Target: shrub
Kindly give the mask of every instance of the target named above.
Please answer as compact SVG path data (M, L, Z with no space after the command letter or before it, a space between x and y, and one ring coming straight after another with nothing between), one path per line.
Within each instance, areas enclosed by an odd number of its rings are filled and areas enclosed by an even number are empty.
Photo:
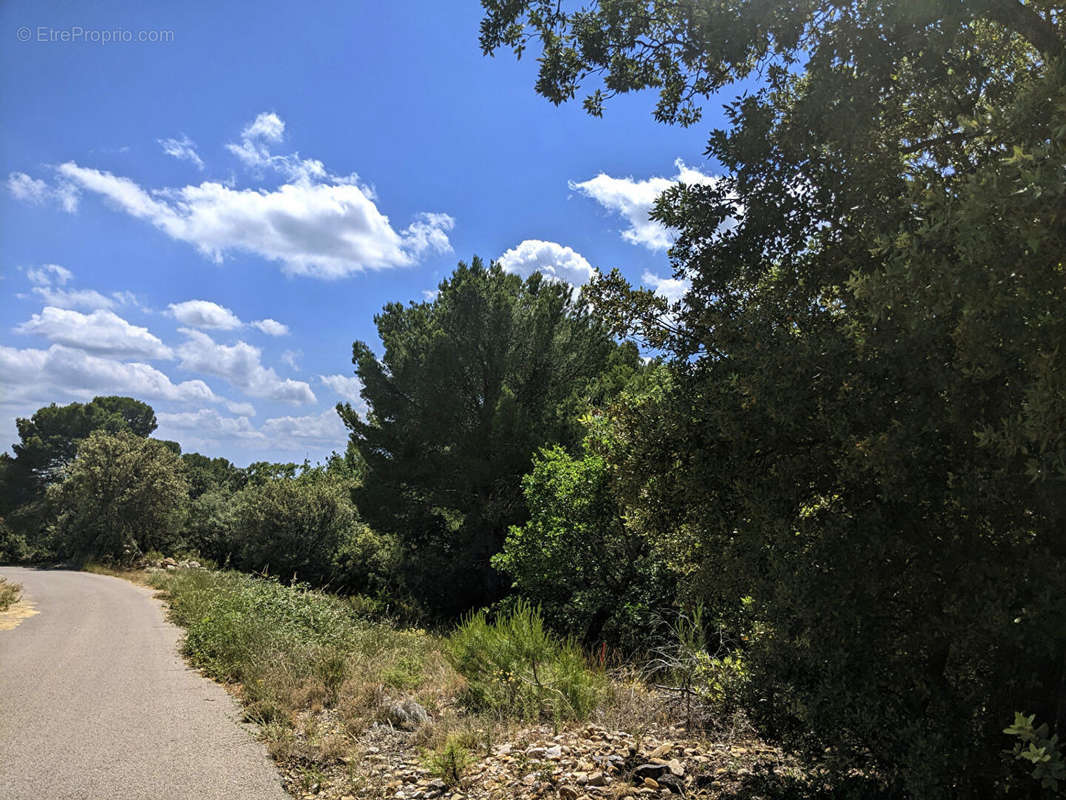
M0 611L6 611L20 599L21 595L21 585L8 582L5 578L0 578Z
M605 686L605 675L591 669L582 651L571 639L561 639L545 630L538 609L520 600L510 612L498 615L491 623L484 611L468 616L447 640L447 651L453 666L468 682L464 700L471 709L528 719L544 717L558 720L587 718L602 696Z
M448 736L444 744L439 748L430 752L426 759L426 766L430 773L441 779L450 788L456 788L461 784L462 778L472 764L474 759L457 735L453 734Z
M611 487L610 467L602 456L587 451L588 441L585 453L577 459L558 446L540 451L530 473L522 481L530 519L522 526L511 526L502 552L493 558L493 566L513 576L513 589L538 604L552 628L581 638L587 645L605 641L630 651L645 649L657 612L671 605L677 583L663 560L640 532L628 523Z
M13 531L6 523L3 518L0 518L0 563L8 562L15 563L27 560L30 556L30 549L26 541L25 537Z

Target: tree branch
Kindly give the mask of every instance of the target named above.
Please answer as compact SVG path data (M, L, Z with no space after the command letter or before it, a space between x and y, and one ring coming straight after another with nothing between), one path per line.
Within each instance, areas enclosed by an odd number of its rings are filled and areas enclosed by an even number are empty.
M1049 57L1062 57L1066 52L1066 45L1055 26L1033 9L1032 5L1024 5L1017 0L992 0L987 7L986 16L1023 37L1039 51Z

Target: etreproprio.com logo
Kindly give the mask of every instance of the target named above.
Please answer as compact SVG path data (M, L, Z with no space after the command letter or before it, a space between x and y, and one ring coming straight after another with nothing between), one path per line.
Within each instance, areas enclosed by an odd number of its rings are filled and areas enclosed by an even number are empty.
M47 26L20 26L16 32L16 38L19 42L56 44L63 43L114 44L149 43L169 43L175 40L174 30L149 29L133 30L122 28L91 28L80 26L57 27Z

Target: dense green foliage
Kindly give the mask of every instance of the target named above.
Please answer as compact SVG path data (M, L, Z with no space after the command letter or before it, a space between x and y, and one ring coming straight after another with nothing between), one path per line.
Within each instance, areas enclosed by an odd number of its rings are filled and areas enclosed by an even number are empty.
M184 515L184 503L189 490L177 456L164 443L125 432L111 435L97 430L80 444L76 458L63 473L63 480L49 488L49 501L55 515L53 526L54 549L57 554L82 561L93 556L127 562L146 552L174 549Z
M353 359L370 411L365 421L348 405L338 409L352 433L352 444L366 464L366 479L356 493L356 503L373 527L397 535L403 547L405 581L429 613L448 616L500 599L506 588L489 561L500 549L508 527L525 519L520 482L537 448L552 443L574 444L581 437L576 417L585 403L599 400L638 368L635 348L616 345L601 323L579 304L569 286L544 280L539 273L526 280L475 259L470 265L460 264L432 302L388 305L375 319L385 350L380 360L365 343L355 342Z
M276 574L286 579L296 579L357 593L377 592L383 589L390 573L390 549L388 543L360 522L350 497L350 484L319 472L311 472L294 479L271 479L247 487L232 497L231 528L224 538L235 550L234 564L244 570ZM214 508L215 518L226 512Z
M586 452L576 458L558 446L542 451L523 483L530 519L524 525L511 527L502 551L493 560L494 566L512 576L517 594L538 603L546 620L557 630L565 631L592 645L605 640L632 653L645 649L662 616L674 603L676 578L642 532L628 524L612 487L610 466L602 455Z
M984 796L1029 792L1002 757L1004 726L1020 708L1062 729L1066 722L1066 541L1066 397L1061 344L1066 341L1063 202L1066 125L1061 8L1045 3L802 4L785 8L752 3L601 2L572 15L549 2L487 2L482 43L489 50L539 38L545 47L537 90L556 102L570 98L583 78L600 73L609 93L658 87L660 119L688 123L705 94L759 68L765 85L727 108L733 128L712 133L710 152L726 170L717 185L675 188L660 201L656 217L680 233L671 255L678 277L691 281L691 291L664 325L665 303L611 275L598 284L597 307L623 331L631 331L675 356L676 388L658 403L618 411L620 498L662 548L691 555L688 593L730 619L746 596L763 631L746 654L756 691L748 707L766 731L845 772L869 766L895 791L917 797ZM599 114L603 95L593 94L587 108Z

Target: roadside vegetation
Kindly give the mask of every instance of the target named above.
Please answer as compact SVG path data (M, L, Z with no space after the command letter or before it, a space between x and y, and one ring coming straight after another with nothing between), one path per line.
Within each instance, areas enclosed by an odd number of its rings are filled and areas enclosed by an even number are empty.
M630 286L619 271L598 274L579 290L536 273L524 278L476 258L458 264L431 300L388 303L375 318L380 343L353 342L352 363L367 411L337 407L350 436L324 464L234 464L155 439L155 411L132 397L48 406L19 421L13 455L0 455L0 559L150 568L187 635L188 658L238 692L301 791L434 794L504 782L501 796L676 790L725 797L1034 798L1060 795L1066 780L1061 738L1066 732L1066 314L1066 182L1066 12L1055 3L635 3L601 0L576 13L542 0L486 1L480 41L485 53L538 51L536 92L559 104L586 88L585 110L608 118L611 95L655 89L660 122L697 125L703 102L741 79L758 83L726 108L727 126L707 139L719 178L670 188L658 200L651 219L672 231L669 256L680 298ZM224 570L179 569L181 559Z
M0 576L0 612L7 611L19 601L21 597L21 585L7 580Z

